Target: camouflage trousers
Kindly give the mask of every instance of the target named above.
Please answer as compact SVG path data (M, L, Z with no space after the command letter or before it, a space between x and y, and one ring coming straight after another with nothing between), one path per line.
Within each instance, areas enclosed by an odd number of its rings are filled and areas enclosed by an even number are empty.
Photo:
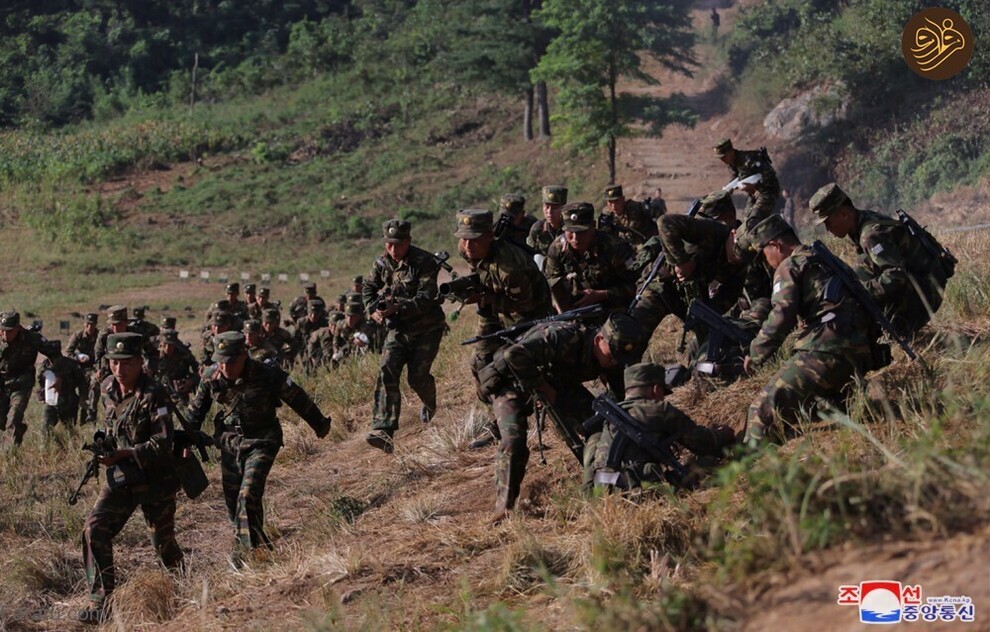
M60 422L67 426L75 426L79 410L79 397L71 395L60 395L57 405L51 406L45 403L43 412L44 426L44 431L47 434L53 431L55 426Z
M99 413L100 393L101 380L99 371L95 368L87 372L90 381L85 404L83 407L83 422L96 422Z
M754 445L765 439L782 440L796 433L795 423L800 412L812 409L818 399L830 400L839 404L843 395L843 390L854 380L857 366L856 358L839 355L809 351L796 351L778 370L751 405L748 411L746 431L744 441L749 445Z
M104 483L99 496L83 527L82 538L83 559L92 602L102 603L114 590L116 578L113 561L112 539L121 531L136 508L140 506L151 535L152 545L166 568L178 568L183 560L183 554L176 541L174 520L176 508L176 491L174 487L169 493L157 493L149 498L147 494L138 494L127 488L112 490Z
M514 508L520 492L530 454L527 442L529 428L528 417L532 409L528 396L520 393L515 389L506 389L493 398L493 406L501 438L498 447L495 466L496 500L496 512ZM563 423L567 424L579 436L585 435L581 424L593 414L591 407L593 396L584 387L558 391L556 409ZM594 474L594 450L592 441L587 443L584 450L582 487L590 489Z
M436 383L431 373L432 365L437 355L444 332L443 327L435 330L416 335L409 335L390 331L384 346L374 395L373 430L383 430L391 436L398 428L401 405L400 377L403 368L407 367L407 382L420 399L425 407L432 411L436 410Z
M3 432L3 441L7 446L12 441L14 446L20 445L27 430L27 426L24 422L24 415L29 402L35 382L34 374L29 372L19 376L5 379L2 390L0 390L0 432Z
M641 348L637 350L638 354L642 354L646 352L653 333L665 317L672 314L683 321L687 312L687 306L681 293L674 279L666 279L661 281L655 281L644 291L640 301L630 315L640 324L643 332L643 338L640 344Z
M233 452L226 448L221 451L221 470L223 491L229 517L235 529L235 551L245 551L263 546L271 548L272 544L264 529L264 517L263 496L267 480L280 446L273 443L265 443L242 447Z

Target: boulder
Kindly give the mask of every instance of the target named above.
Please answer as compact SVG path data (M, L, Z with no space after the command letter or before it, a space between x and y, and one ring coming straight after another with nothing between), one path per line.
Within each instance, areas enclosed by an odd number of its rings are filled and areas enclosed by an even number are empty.
M794 97L784 99L768 113L764 120L764 127L771 136L782 140L793 141L798 140L824 127L846 118L848 114L849 102L848 90L843 83L837 82L832 84L816 86Z

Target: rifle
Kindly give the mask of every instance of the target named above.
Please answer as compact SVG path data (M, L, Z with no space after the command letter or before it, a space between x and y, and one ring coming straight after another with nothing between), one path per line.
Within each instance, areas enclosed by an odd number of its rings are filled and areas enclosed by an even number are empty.
M868 291L858 279L855 273L851 268L832 253L819 239L810 246L819 259L852 295L857 302L870 314L883 329L905 352L911 360L916 360L917 356L906 340L900 336Z
M513 239L507 232L514 226L514 219L512 215L504 211L500 213L493 227L493 232L495 240L500 241L506 241L521 249L527 253L530 258L535 255L542 254L539 251L525 243Z
M395 302L393 295L393 291L391 287L384 287L375 299L371 301L368 306L368 311L383 311L387 310L389 306ZM386 317L383 324L388 329L395 329L398 324L394 317Z
M595 398L592 407L596 415L584 423L586 428L602 419L609 424L615 434L608 458L609 467L620 463L625 441L630 441L642 449L653 459L669 468L666 477L671 484L685 488L689 487L687 480L690 472L675 457L669 448L680 435L676 435L662 442L644 431L642 425L605 393Z
M632 312L641 300L646 290L656 277L666 260L666 254L662 249L655 261L648 275L638 290L627 311ZM701 198L697 198L693 202L687 213L687 217L695 217L700 209L701 203Z
M70 506L75 505L82 489L90 479L98 476L99 470L99 458L102 456L109 457L113 455L117 448L116 440L103 430L98 430L94 432L92 443L87 443L82 446L82 450L91 452L92 456L88 464L84 474L76 488L69 496L67 501Z
M450 257L449 251L440 251L433 254L435 260L439 267L440 267L450 274L451 274L452 278L457 278L457 274L453 270L449 263L446 263Z
M181 429L174 431L173 448L183 450L196 447L202 462L209 463L209 457L205 447L215 445L213 438L200 430L190 421L180 409L177 402L181 401L175 389L170 380L165 379L162 383L169 397L168 401L169 407L181 425Z
M754 336L748 333L702 301L696 299L691 301L684 324L684 331L694 330L697 335L702 327L707 328L709 334L706 361L707 367L697 366L700 371L713 375L717 372L719 365L725 362L725 350L730 342L744 348L748 347Z
M499 338L511 342L521 334L536 326L548 323L559 322L564 322L600 316L606 311L602 304L593 304L544 318L520 322L512 326L489 334L479 335L462 341L461 345L468 345L495 338Z
M909 231L914 238L918 240L931 257L939 261L947 280L953 276L958 260L949 249L941 245L925 228L921 226L908 214L902 208L896 211L899 220Z
M464 302L472 295L483 291L484 287L481 283L479 273L474 273L464 276L453 278L451 281L439 284L438 288L440 297L451 302Z
M583 464L583 457L584 443L571 427L565 423L556 409L539 391L535 391L534 396L539 403L544 412L545 416L549 417L579 464Z

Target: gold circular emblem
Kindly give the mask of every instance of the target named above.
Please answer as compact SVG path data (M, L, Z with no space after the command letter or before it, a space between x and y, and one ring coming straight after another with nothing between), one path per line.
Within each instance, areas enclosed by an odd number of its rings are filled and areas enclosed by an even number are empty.
M959 14L949 9L936 7L922 10L910 18L903 30L901 39L902 53L909 68L917 74L927 79L938 80L948 79L960 73L966 66L972 57L974 48L974 36L968 24Z
M470 218L467 216L462 216L461 221L462 224L466 225L470 224Z
M223 349L227 346L225 342L219 342L217 346L218 349Z

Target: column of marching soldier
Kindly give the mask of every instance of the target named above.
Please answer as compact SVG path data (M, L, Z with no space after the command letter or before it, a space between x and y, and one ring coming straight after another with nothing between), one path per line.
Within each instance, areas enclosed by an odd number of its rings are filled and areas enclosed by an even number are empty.
M749 449L796 435L800 412L841 406L856 378L891 363L890 348L881 337L898 342L913 359L909 341L937 310L957 261L934 237L900 210L896 218L857 208L835 182L820 188L809 201L814 220L838 238L850 238L858 256L851 268L819 242L805 246L777 211L780 187L767 150L739 151L725 138L713 150L733 173L729 185L696 199L687 214L668 214L660 196L641 202L626 199L619 184L605 188L606 207L597 218L590 202L568 202L565 186L543 187L541 220L527 216L522 194L503 195L498 216L483 208L457 211L455 237L471 274L457 277L444 254L413 247L410 222L394 218L383 223L384 252L330 311L312 283L288 308L293 334L281 328L281 305L270 302L269 288L245 285L246 304L235 282L208 312L200 364L178 338L175 319L166 317L161 330L143 320L143 310L114 306L107 311L108 328L97 336L97 314L89 314L62 356L59 344L21 326L16 311L0 314L0 423L12 427L4 442L16 445L24 435L23 413L35 381L34 362L39 352L47 356L36 377L59 396L46 402L45 427L74 420L80 400L84 419L94 420L100 395L107 429L94 436L91 474L104 464L107 480L83 530L83 554L93 607L81 613L82 620L102 621L114 583L111 541L139 504L152 531L152 542L167 568L182 566L173 523L178 488L193 498L204 490L206 477L190 450L212 444L220 448L223 492L236 538L230 564L240 568L251 550L272 545L263 528L262 493L283 438L275 410L284 401L324 438L331 422L286 372L293 366L334 368L351 355L380 352L369 445L391 454L401 414L400 372L421 401L420 421L431 422L438 404L432 365L446 330L442 301L476 306L478 322L470 364L479 399L492 409L491 422L471 448L497 443L495 522L513 511L527 466L529 417L535 414L538 431L547 417L582 467L585 492L696 486L702 467L724 457L733 443ZM664 399L672 387L691 377L723 384L773 360L789 333L798 330L795 347L748 409L746 429L738 435L724 425L701 426ZM677 316L693 337L686 350L689 367L642 362L654 331L667 314ZM737 191L748 197L740 219L731 195ZM200 429L214 402L213 436ZM679 461L672 448L692 452L693 463ZM597 397L584 385L598 382ZM441 269L452 278L438 284Z

